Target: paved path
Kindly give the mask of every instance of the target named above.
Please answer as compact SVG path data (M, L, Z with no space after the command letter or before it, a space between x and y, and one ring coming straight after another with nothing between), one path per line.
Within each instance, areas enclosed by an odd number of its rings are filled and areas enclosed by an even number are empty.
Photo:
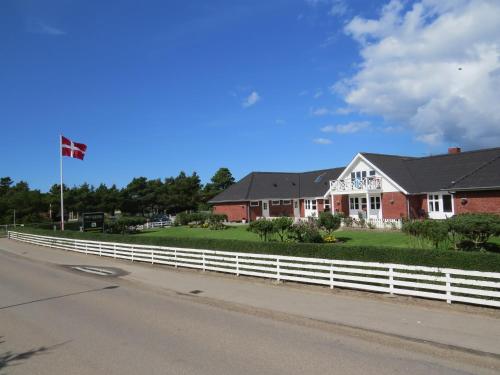
M456 345L477 351L499 353L498 333L500 320L493 314L486 314L480 311L455 311L451 308L426 307L334 293L320 288L299 289L262 282L141 265L33 246L0 238L0 373L17 374L99 373L116 374L160 373L165 374L249 374L402 373L415 374L444 373L498 373L500 369L500 356L486 355L394 337L398 335ZM83 274L63 268L63 264L117 267L129 273L118 278ZM392 335L371 333L365 329L387 332ZM361 326L363 330L346 328L346 326Z

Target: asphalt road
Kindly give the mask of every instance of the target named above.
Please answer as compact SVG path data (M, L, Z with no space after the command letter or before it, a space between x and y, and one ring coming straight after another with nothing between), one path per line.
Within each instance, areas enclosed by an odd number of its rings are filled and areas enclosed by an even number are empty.
M296 374L456 374L499 373L500 359L465 353L443 348L354 331L331 325L293 319L274 318L250 309L228 309L213 303L205 303L194 294L189 295L159 290L122 278L87 274L52 264L25 258L0 250L0 374Z

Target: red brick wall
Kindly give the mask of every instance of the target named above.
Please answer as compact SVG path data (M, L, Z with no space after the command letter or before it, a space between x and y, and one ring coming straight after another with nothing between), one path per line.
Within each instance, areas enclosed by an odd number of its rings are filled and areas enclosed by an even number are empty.
M304 199L300 199L300 217L305 217L305 203Z
M231 203L217 204L213 206L213 212L217 214L226 214L228 217L228 221L242 221L243 219L247 220L247 212L248 202L234 202L236 203Z
M412 195L408 197L409 201L410 211L410 218L415 219L422 218L426 217L427 211L428 213L427 202L427 196L426 194L423 194L419 195Z
M454 196L454 206L455 214L476 212L489 213L496 213L500 214L500 190L495 191L487 191L465 192L457 192ZM462 204L462 198L464 199Z
M384 219L398 219L402 217L407 217L407 201L406 197L403 193L397 192L387 192L382 194L382 213Z
M319 215L319 213L324 211L324 200L322 199L318 199L316 200L318 213Z
M262 217L262 202L259 202L259 206L255 206L255 207L250 206L250 221L254 221L258 218L256 217Z
M280 200L280 205L273 205L271 200L269 203L270 205L270 215L271 217L275 217L286 216L293 217L293 203L292 199L290 205L284 205L282 204L283 200Z
M349 204L348 195L334 195L333 198L332 207L332 211L338 213L342 213L346 216L350 215L349 214Z

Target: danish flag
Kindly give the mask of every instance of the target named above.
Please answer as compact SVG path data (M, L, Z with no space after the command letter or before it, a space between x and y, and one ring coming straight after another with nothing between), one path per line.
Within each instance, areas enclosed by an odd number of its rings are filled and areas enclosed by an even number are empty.
M87 145L80 143L74 142L67 138L63 136L61 136L61 150L62 156L66 156L83 160L84 158L87 147Z

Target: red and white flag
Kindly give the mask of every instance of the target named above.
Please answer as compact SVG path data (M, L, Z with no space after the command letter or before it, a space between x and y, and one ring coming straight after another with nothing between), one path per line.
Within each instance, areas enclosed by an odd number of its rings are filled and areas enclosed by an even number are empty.
M83 160L84 158L87 147L87 145L80 143L74 142L67 138L63 136L61 136L61 150L62 156L66 156Z

